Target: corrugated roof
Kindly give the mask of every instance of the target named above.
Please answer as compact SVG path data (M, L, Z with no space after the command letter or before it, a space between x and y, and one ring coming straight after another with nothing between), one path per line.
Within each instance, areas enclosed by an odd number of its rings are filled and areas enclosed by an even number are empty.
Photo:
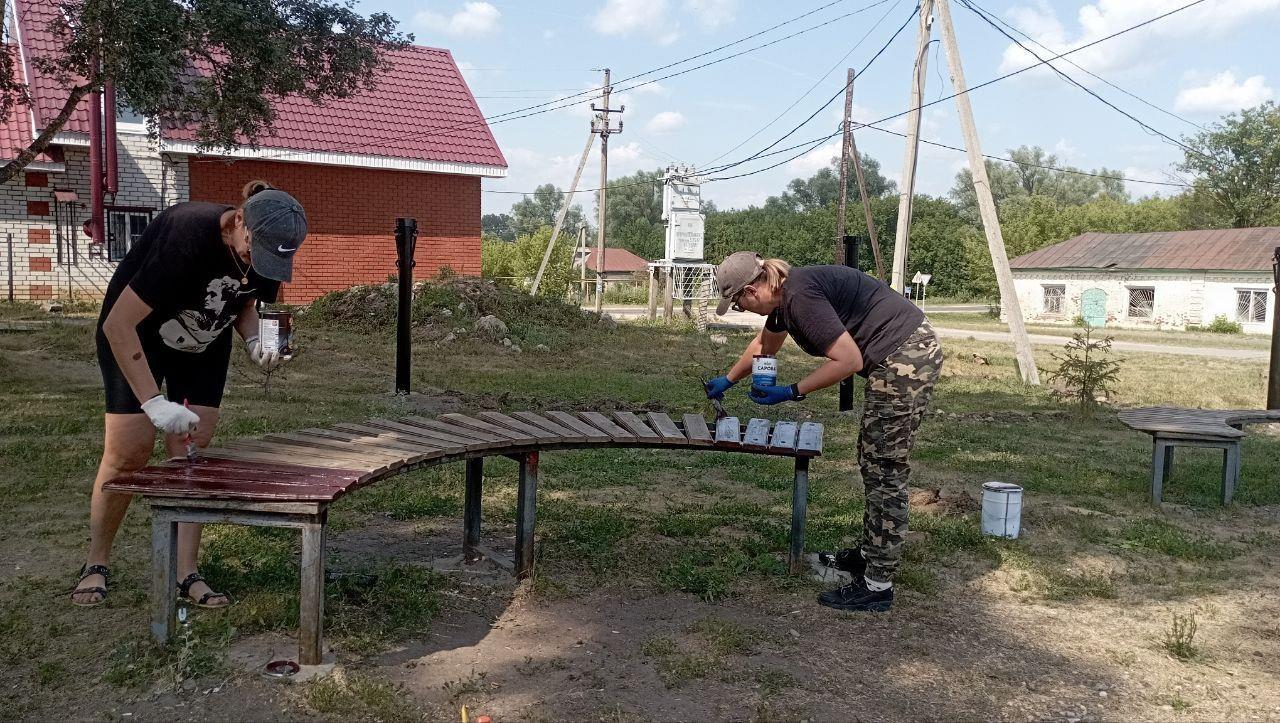
M1086 233L1056 244L1012 259L1009 265L1015 269L1072 268L1093 268L1270 271L1276 247L1280 247L1280 227L1259 227L1255 228L1119 234Z
M6 161L14 159L36 138L31 128L31 106L24 102L16 103L8 118L4 118L0 124L0 160ZM60 156L57 162L48 152L42 152L35 157L33 163L47 163L60 162ZM15 62L14 69L15 79L19 82L25 82L21 65ZM6 43L5 52L17 52L16 45Z
M259 147L311 152L332 152L507 167L504 157L451 54L443 49L414 46L389 52L387 58L394 67L381 74L376 87L346 99L330 100L320 107L301 97L288 97L275 102L277 117L269 133L258 140ZM55 57L60 46L48 27L58 11L56 3L16 0L32 95L35 103L38 126L58 113L67 96L63 85L32 67L31 56ZM69 132L88 133L88 100L84 101L64 128ZM195 141L194 128L162 129L164 137L174 140ZM289 160L286 153L279 160Z
M603 273L625 273L641 271L647 269L647 261L627 249L606 247L604 251L603 266ZM597 267L594 258L594 250L585 255L585 266L588 270L595 271Z

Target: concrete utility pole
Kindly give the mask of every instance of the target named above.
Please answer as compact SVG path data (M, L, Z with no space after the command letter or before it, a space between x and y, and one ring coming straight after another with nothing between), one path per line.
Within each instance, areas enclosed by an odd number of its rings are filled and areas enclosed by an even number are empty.
M845 91L845 100L842 127L842 142L841 159L839 169L839 193L835 247L833 264L843 264L845 260L844 240L846 233L846 214L848 169L850 158L851 136L850 120L852 107L853 87L855 75L855 70L850 67L847 71L847 81Z
M543 275L551 257L557 238L561 231L594 141L595 133L593 129L589 134L571 185L563 201L562 207L558 213L551 237L549 241L539 268L536 274L530 295L537 295Z
M601 172L598 202L598 224L596 270L596 296L595 311L601 314L603 306L603 278L604 248L606 233L606 210L608 173L607 168L608 138L612 133L621 133L623 128L621 120L616 130L612 129L610 113L620 113L625 111L625 105L615 111L608 108L611 91L611 72L607 67L604 71L604 79L601 108L597 108L593 102L592 110L597 112L597 122L593 127L593 133L599 133L601 141Z
M1272 320L1273 326L1272 333L1267 402L1267 409L1280 409L1280 301L1276 301L1276 294L1280 289L1280 247L1276 247L1273 262L1273 274L1275 285L1272 291Z
M971 172L980 213L998 283L1002 304L1015 345L1015 354L1021 378L1025 384L1039 385L1038 372L1013 280L1001 231L969 98L957 42L949 10L948 0L936 0L940 27L956 98L958 114L971 168Z
M588 254L587 237L587 225L584 223L578 227L578 246L579 250L578 254L580 263L580 289L583 296L582 303L585 304L589 296L586 274L586 259Z
M931 35L934 0L922 0L919 10L919 26L907 124L907 135L902 184L897 222L891 280L892 287L900 293L904 292L909 244L909 237L912 215L915 178L918 157L919 135L922 112L920 108L924 92L927 66L927 50Z

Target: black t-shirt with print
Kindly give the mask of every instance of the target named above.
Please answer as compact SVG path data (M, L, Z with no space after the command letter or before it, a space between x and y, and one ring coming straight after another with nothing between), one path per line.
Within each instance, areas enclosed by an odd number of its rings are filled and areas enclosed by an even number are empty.
M924 321L924 313L910 301L882 282L856 269L835 265L792 268L784 284L782 304L766 319L766 329L773 332L788 332L802 350L813 356L823 356L835 341L848 330L863 355L864 367L858 374L865 377L899 347Z
M280 282L265 279L249 268L246 285L241 283L246 267L222 240L220 218L232 206L203 202L185 202L169 207L155 217L118 266L108 286L99 323L100 327L125 287L131 288L153 310L137 329L145 346L160 344L178 351L200 354L216 344L234 322L251 297L266 302L274 302Z

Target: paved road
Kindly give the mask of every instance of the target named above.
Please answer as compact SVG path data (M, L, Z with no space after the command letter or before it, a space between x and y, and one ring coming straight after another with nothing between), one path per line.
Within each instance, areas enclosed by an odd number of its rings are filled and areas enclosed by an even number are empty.
M1202 346L1180 346L1117 340L1113 342L1113 350L1120 351L1167 354L1227 359L1252 360L1268 360L1269 354L1268 350L1219 348ZM972 338L979 341L999 342L1012 344L1011 336L1006 332L948 328L935 325L935 330L942 338ZM747 312L730 312L723 317L716 318L712 312L712 326L748 329L759 329L763 324L763 317ZM604 310L617 319L632 319L647 316L647 308L638 306L606 306ZM1060 348L1068 341L1068 337L1039 334L1030 334L1032 344ZM934 309L926 309L931 315ZM985 304L980 309L985 310Z

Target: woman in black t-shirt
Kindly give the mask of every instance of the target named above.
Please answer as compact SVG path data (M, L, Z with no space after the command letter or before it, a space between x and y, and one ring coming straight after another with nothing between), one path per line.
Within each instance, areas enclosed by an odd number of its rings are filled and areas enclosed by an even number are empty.
M179 203L159 213L118 266L108 286L96 332L97 355L104 382L106 401L104 451L92 492L90 508L91 544L71 602L88 607L105 601L111 545L132 497L103 491L102 484L115 477L141 468L148 463L157 429L163 432L170 457L183 456L188 440L203 448L209 443L216 425L231 353L231 326L243 337L250 357L268 370L283 361L277 352L264 350L258 339L257 301L273 302L281 282L291 280L293 256L307 234L305 211L293 197L256 180L245 187L243 204L238 207L200 202ZM178 565L181 593L200 607L222 607L231 603L227 594L213 592L196 571L200 524L179 524Z
M810 356L825 356L828 361L796 384L753 385L748 396L757 403L769 405L803 399L807 393L835 384L855 373L867 379L859 442L859 460L866 496L861 546L818 555L823 564L851 573L852 583L818 596L821 604L843 610L888 611L893 600L892 579L900 563L908 519L909 455L941 367L943 354L929 322L915 305L877 279L843 265L793 268L779 259L762 260L755 252L737 252L724 259L715 272L721 299L716 313L721 316L731 307L767 316L766 325L727 374L706 383L709 398L720 398L733 384L751 374L754 356L776 354L789 335Z

